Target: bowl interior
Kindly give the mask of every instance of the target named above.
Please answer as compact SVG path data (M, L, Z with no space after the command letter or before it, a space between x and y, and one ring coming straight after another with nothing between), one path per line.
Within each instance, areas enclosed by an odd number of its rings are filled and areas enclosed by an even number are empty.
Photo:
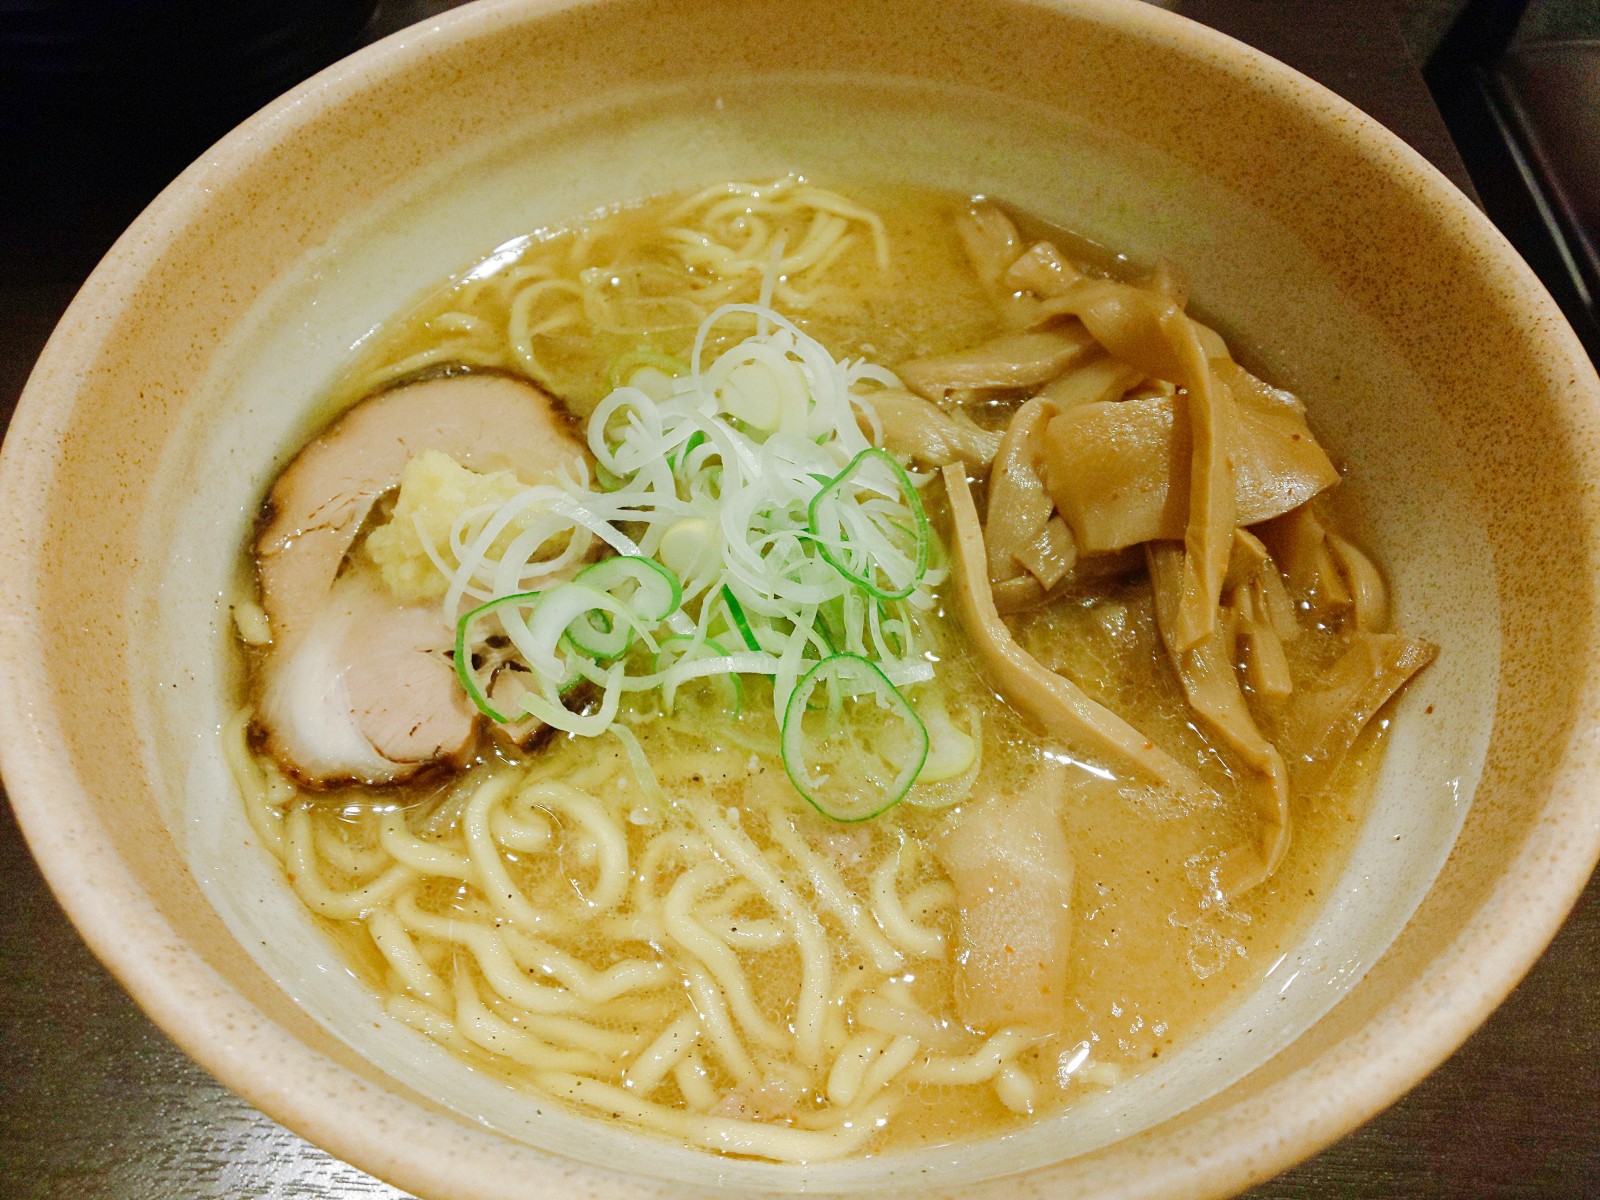
M676 1185L825 1190L915 1183L931 1171L956 1188L1072 1159L1020 1186L1046 1189L1081 1170L1109 1189L1154 1190L1192 1170L1222 1188L1307 1151L1379 1107L1467 1032L1541 944L1593 860L1593 824L1552 859L1542 836L1582 812L1580 731L1592 727L1594 501L1585 495L1595 390L1528 280L1443 182L1328 96L1222 41L1140 6L965 4L890 15L869 4L773 4L756 28L732 6L669 9L626 1L599 5L498 4L385 46L254 121L163 197L95 277L40 366L6 455L6 496L32 495L27 527L8 550L11 661L21 644L58 647L13 669L4 763L26 827L68 908L144 1003L226 1080L318 1141L417 1190L471 1160L460 1194L534 1194L560 1170L634 1191L607 1171L620 1161ZM528 230L662 191L793 171L833 184L903 182L998 197L1145 262L1170 259L1188 274L1194 304L1310 405L1313 424L1343 466L1397 597L1398 624L1443 649L1402 703L1372 809L1347 868L1301 940L1209 1032L1134 1081L1003 1140L799 1169L725 1160L650 1142L533 1103L388 1020L295 901L237 804L218 738L238 684L227 611L256 504L354 344L424 289ZM104 882L67 897L68 861L99 863ZM1516 511L1487 501L1506 471L1519 481ZM90 717L109 697L127 719L109 731ZM292 1051L275 1066L245 1053L252 1041ZM15 695L28 688L31 726L19 733ZM1214 1140L1228 1126L1249 1131L1225 1154ZM1573 670L1558 671L1560 646L1582 648ZM1027 48L1028 78L1000 68ZM418 1146L382 1141L398 1124ZM98 676L66 669L93 656Z
M1293 230L1194 172L1047 111L941 85L878 83L869 78L751 76L614 97L579 119L565 114L456 155L339 228L325 246L275 283L199 384L201 419L186 426L169 446L152 508L164 523L153 544L189 548L182 561L158 553L146 596L149 644L149 745L180 746L183 731L223 724L229 694L226 597L255 504L355 341L421 290L519 234L618 202L731 178L767 178L795 169L832 180L910 182L994 194L1140 257L1193 264L1196 303L1220 314L1308 395L1317 424L1354 469L1349 484L1372 517L1379 556L1390 565L1406 628L1447 641L1449 653L1405 705L1451 712L1451 722L1403 721L1382 788L1351 866L1303 944L1213 1030L1143 1076L999 1143L805 1170L720 1161L671 1147L654 1152L658 1170L685 1181L804 1179L813 1186L913 1178L932 1162L953 1182L1086 1151L1171 1116L1241 1076L1320 1017L1392 939L1428 887L1457 831L1487 742L1499 618L1483 532L1435 416L1424 407L1404 419L1389 397L1425 395L1425 389L1325 275L1287 268L1309 257ZM240 806L224 803L230 780L217 747L208 746L157 792L174 805L168 819L187 831L186 857L208 898L239 941L327 1029L398 1078L505 1133L599 1163L616 1161L630 1136L528 1101L393 1022L328 947L250 831ZM1435 568L1460 547L1469 548L1466 612ZM1007 131L978 178L963 167L963 149ZM1307 346L1307 329L1341 328L1338 353ZM202 686L161 692L158 681L176 668ZM1187 212L1174 226L1149 221L1150 210ZM1445 520L1428 519L1443 489ZM1293 316L1276 299L1293 289Z

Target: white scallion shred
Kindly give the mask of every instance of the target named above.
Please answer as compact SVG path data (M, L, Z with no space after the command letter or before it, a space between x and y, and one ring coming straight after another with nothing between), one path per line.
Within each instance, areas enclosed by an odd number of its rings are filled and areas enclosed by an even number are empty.
M934 670L917 643L918 614L930 610L945 571L929 564L929 531L916 491L931 478L909 473L862 434L860 393L899 382L891 372L861 360L841 361L767 304L730 304L713 311L700 326L686 370L674 377L652 363L648 379L626 380L596 407L585 431L599 483L583 478L529 487L486 517L480 510L464 518L449 547L460 565L451 570L445 607L452 620L469 607L526 592L539 596L494 607L473 624L474 639L503 633L537 682L520 700L520 710L569 732L592 736L614 729L637 765L636 741L616 720L624 695L660 688L669 697L688 680L729 674L769 676L780 723L796 683L819 661L846 652L870 660L896 688L931 680ZM557 628L582 599L563 594L567 577L596 543L661 564L682 584L681 600L654 632L678 639L666 661L653 654L659 641L641 621L635 649L612 660L586 656ZM754 318L758 332L706 362L712 336L723 322ZM600 693L586 715L568 711L561 694L580 678ZM597 607L605 621L627 619L625 594ZM525 532L498 552L495 538L515 520ZM850 564L872 564L871 578L851 574Z

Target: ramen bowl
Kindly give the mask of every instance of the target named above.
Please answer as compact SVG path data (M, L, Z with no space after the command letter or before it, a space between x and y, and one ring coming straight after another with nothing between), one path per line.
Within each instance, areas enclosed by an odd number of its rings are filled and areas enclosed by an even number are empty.
M892 1194L927 1186L963 1197L1224 1195L1270 1175L1371 1117L1443 1059L1504 996L1552 936L1600 853L1596 602L1600 532L1600 382L1541 286L1470 202L1396 138L1320 87L1233 41L1158 9L1133 2L777 0L756 10L726 1L478 4L375 45L294 91L231 134L166 190L101 263L48 344L18 408L1 464L0 761L17 814L44 872L83 936L154 1019L217 1077L279 1121L362 1168L424 1197L671 1196L797 1192ZM1391 574L1401 625L1442 648L1395 714L1389 750L1351 859L1297 944L1206 1031L1142 1075L1003 1138L805 1167L714 1157L529 1100L389 1020L299 905L248 827L221 746L239 671L227 606L262 493L356 343L420 292L515 236L624 201L720 179L789 173L989 194L1146 262L1179 263L1196 302L1274 378L1304 393L1371 526L1362 533Z

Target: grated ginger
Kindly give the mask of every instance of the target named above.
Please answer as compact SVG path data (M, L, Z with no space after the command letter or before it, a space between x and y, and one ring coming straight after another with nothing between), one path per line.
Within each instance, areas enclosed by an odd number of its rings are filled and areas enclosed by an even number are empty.
M452 531L462 522L462 541L469 542L500 506L526 488L510 470L486 474L469 469L441 451L426 450L412 458L404 469L398 494L390 519L370 532L363 547L367 557L379 568L384 584L398 600L411 602L441 599L446 594L451 580L429 553L429 546L450 571L459 566L451 541ZM501 553L524 529L524 523L514 518L495 540L492 553Z

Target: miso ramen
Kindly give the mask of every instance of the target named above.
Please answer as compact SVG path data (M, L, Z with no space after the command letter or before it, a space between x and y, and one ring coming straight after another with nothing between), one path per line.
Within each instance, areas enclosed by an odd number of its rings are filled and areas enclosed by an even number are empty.
M656 199L515 240L369 338L321 409L328 421L288 459L265 500L235 612L249 683L228 739L252 826L390 1016L530 1094L723 1154L805 1163L999 1133L1131 1077L1195 1034L1284 950L1343 866L1381 750L1389 703L1435 650L1390 628L1386 582L1339 516L1336 470L1298 398L1247 371L1216 332L1189 313L1179 273L1136 266L994 202L909 189L834 191L794 177Z

